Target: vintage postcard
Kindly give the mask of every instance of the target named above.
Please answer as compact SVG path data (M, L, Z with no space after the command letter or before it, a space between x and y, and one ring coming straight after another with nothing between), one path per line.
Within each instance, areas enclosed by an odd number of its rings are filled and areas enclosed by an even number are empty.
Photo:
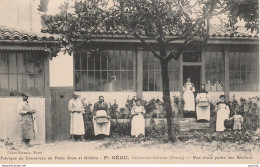
M44 0L0 0L0 164L246 164L256 167L260 162L260 127L259 70L259 0L224 0L220 1L210 0Z

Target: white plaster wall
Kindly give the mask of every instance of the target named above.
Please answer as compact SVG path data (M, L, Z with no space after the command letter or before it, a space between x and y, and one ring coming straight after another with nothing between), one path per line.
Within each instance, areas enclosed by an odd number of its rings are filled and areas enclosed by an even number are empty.
M58 54L58 56L49 61L50 67L50 87L73 87L73 56L70 56L67 54L64 55L62 51Z
M18 103L22 100L21 96L20 98L16 97L11 97L13 98L0 98L0 138L6 138L8 137L13 140L18 142L21 141L21 131L20 120L20 116L17 111L17 109ZM36 138L32 140L33 145L34 144L41 144L45 143L45 98L29 98L29 100L38 112L36 113L37 127L38 132L37 133Z
M112 104L110 105L114 104L114 100L116 99L116 103L118 104L118 108L124 108L128 97L130 99L137 95L136 92L75 92L81 96L81 98L86 98L86 102L88 102L92 104L92 108L95 102L96 103L98 101L98 97L102 95L105 99L105 102Z

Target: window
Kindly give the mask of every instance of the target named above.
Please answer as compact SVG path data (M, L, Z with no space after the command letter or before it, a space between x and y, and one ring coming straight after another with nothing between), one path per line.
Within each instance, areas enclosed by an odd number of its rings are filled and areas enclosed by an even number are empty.
M206 87L208 87L208 85L211 85L209 89L206 90L213 91L224 91L224 79L225 75L224 62L224 54L221 52L205 52L205 57L206 69L205 67L206 74L205 79L206 77Z
M74 68L75 70L74 78L75 90L78 91L135 91L135 84L134 79L135 75L134 73L135 69L134 65L135 57L136 55L134 51L124 50L105 50L97 52L95 51L89 51L83 50L74 56L74 60L75 64Z
M230 52L229 55L229 74L230 80L229 78L230 86L230 91L258 91L259 89L259 60L258 53L252 52Z
M199 52L183 52L183 62L201 62L201 53Z
M31 96L44 96L44 57L38 53L34 52L29 53L21 52L0 52L0 96L17 96L21 94L21 93L25 93Z
M143 91L162 91L162 87L161 68L159 59L155 58L152 53L153 52L147 51L146 50L143 59ZM179 61L177 61L173 59L171 59L168 65L169 77L169 83L170 91L179 91Z

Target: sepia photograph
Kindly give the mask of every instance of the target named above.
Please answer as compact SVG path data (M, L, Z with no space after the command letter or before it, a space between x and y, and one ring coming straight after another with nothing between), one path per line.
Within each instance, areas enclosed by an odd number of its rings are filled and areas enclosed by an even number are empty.
M24 167L28 164L243 164L253 167L260 167L260 125L259 58L259 0L253 0L0 0L0 165L19 164Z

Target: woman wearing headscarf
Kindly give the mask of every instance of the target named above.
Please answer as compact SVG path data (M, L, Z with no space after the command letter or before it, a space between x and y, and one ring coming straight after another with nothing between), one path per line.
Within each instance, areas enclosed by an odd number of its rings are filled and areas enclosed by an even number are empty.
M201 89L202 90L198 91L196 98L196 107L197 121L209 121L210 119L210 106L209 101L210 103L210 97L208 93L205 89L205 85L203 84L201 85Z
M146 112L144 108L141 104L141 100L139 99L138 99L135 101L136 103L135 107L134 105L131 111L131 115L134 117L132 117L131 128L131 135L137 137L141 135L145 135L145 121L144 116L145 112Z

